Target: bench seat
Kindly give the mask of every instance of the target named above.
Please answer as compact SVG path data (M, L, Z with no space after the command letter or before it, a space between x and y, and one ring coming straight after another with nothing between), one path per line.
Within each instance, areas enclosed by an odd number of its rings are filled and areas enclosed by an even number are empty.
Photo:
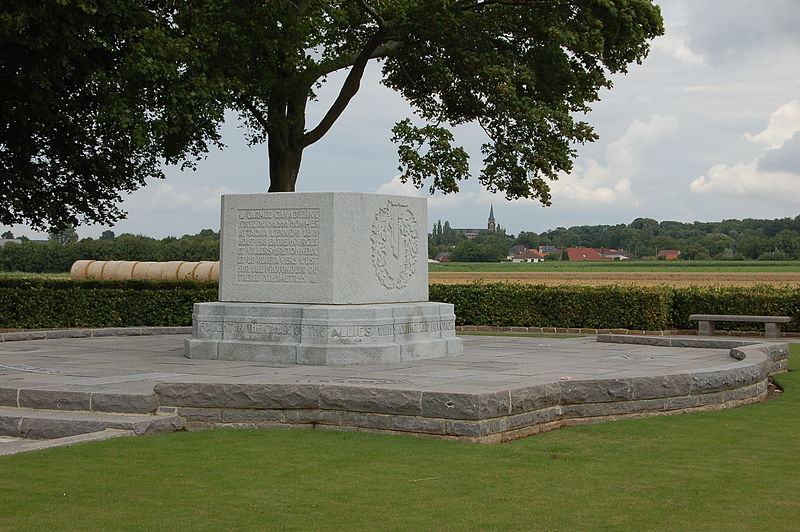
M697 321L699 326L698 335L713 335L715 322L756 322L765 324L765 337L770 338L777 338L781 336L779 324L791 321L791 317L785 316L766 316L734 315L698 314L693 314L688 317L692 321Z

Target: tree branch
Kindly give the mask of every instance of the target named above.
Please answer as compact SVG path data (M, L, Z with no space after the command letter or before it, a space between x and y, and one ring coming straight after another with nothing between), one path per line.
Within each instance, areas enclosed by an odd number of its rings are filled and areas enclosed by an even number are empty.
M250 112L261 127L266 131L268 130L268 125L269 123L267 119L259 109L249 100L243 97L238 96L235 101L244 107L248 111Z
M355 0L370 16L377 23L380 28L385 29L386 27L386 22L375 9L366 2L366 0Z
M360 53L335 58L320 64L313 71L315 80L339 70L352 66L358 59ZM388 57L399 46L400 42L396 40L387 40L375 48L368 59L375 59Z
M343 84L337 97L326 114L317 126L303 136L301 143L303 148L316 142L327 133L342 113L354 95L358 92L365 68L374 53L382 43L385 37L385 30L381 29L368 41L355 60L349 73Z

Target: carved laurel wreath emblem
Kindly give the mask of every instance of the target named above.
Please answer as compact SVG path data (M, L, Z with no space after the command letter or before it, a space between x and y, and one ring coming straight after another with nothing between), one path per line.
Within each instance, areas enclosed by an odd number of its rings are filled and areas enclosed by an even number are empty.
M400 290L406 287L415 271L419 243L416 217L406 204L398 203L388 200L385 207L380 208L376 214L372 226L371 241L372 261L377 276L381 284L386 288Z

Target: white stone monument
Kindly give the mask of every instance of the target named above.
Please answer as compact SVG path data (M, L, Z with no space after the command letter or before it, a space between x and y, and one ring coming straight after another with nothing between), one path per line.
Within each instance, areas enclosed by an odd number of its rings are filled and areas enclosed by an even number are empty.
M459 355L463 352L462 341L455 336L453 304L428 302L427 239L426 202L425 198L341 192L245 194L222 196L219 302L201 303L194 306L192 338L186 340L185 354L190 358L260 361L275 363L329 365L385 363Z

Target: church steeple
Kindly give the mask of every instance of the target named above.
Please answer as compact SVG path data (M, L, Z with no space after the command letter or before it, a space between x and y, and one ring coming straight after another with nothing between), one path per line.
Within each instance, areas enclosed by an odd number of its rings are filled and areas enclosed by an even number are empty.
M490 208L490 216L489 214L487 229L490 231L495 232L496 230L496 224L493 212L493 204Z

